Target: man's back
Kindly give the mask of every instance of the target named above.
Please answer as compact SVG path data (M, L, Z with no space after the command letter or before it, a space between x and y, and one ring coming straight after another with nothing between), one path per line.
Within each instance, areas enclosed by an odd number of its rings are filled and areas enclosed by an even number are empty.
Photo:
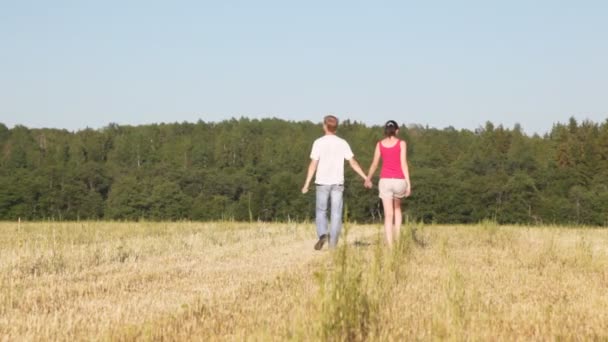
M311 153L310 158L314 160L318 160L315 183L323 185L340 184L344 184L344 160L349 160L354 157L349 145L345 140L333 134L328 134L314 141Z

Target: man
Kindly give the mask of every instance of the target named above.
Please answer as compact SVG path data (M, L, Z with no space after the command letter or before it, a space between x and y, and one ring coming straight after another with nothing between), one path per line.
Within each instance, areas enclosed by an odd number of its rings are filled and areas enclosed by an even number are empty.
M306 180L302 189L302 193L307 193L313 176L316 170L316 188L316 222L317 234L319 239L314 248L319 251L328 239L330 248L336 247L342 226L343 195L344 185L344 160L348 160L351 167L364 181L367 177L355 159L350 147L346 141L336 135L338 120L335 116L329 115L324 118L323 127L325 135L314 141L310 155L311 161L309 165ZM331 229L328 233L327 213L329 201L331 201Z

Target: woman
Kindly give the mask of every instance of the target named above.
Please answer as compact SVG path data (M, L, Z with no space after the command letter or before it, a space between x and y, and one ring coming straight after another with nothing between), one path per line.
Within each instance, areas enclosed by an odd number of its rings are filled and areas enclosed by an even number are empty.
M385 124L384 131L385 138L379 141L376 145L373 161L368 173L365 184L368 189L372 187L372 178L377 168L381 157L383 162L380 174L379 189L379 196L382 200L384 209L385 223L385 230L388 246L392 248L394 241L398 239L402 222L401 199L410 196L411 192L410 179L406 153L406 142L397 138L399 131L399 126L395 121L390 120Z

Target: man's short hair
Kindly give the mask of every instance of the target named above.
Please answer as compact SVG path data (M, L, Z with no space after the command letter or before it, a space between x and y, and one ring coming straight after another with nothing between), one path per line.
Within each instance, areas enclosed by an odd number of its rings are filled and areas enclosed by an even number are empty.
M338 118L332 115L328 115L324 117L324 124L327 128L327 130L333 133L334 133L337 131L338 123Z

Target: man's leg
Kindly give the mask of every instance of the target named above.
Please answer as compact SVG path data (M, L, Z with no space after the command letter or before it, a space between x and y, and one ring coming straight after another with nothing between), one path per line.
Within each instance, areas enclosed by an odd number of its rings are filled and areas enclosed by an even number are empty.
M315 246L315 249L321 249L324 243L328 233L327 212L330 193L330 185L316 185L316 205L315 218L317 233L319 240Z
M332 185L331 190L331 220L330 243L330 248L336 247L337 245L342 226L343 201L343 197L344 185Z

